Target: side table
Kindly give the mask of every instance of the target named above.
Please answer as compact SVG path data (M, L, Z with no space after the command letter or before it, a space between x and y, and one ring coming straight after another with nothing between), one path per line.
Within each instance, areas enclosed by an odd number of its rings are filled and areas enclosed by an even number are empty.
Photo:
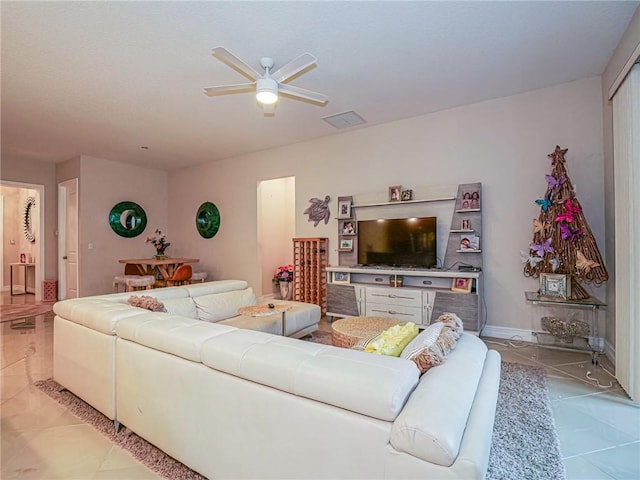
M599 355L604 352L604 332L599 332L598 317L599 309L607 305L594 297L580 300L575 300L541 296L536 292L525 292L525 298L528 303L538 307L545 307L544 316L535 316L533 322L532 335L536 338L539 345L544 347L565 350L581 350L592 354L592 363L597 365ZM574 310L573 315L568 317L562 311ZM574 318L582 313L581 320Z
M35 269L36 263L10 263L10 296L27 294L27 280L29 269L33 268L34 272L35 277ZM20 267L24 269L24 292L20 293L14 293L13 284L14 279L13 274L14 267Z
M268 316L276 314L281 314L282 320L282 336L286 336L286 311L291 307L286 305L278 304L274 304L274 308L270 308L268 305L259 305L242 307L238 309L238 314L243 315L255 317L264 316Z

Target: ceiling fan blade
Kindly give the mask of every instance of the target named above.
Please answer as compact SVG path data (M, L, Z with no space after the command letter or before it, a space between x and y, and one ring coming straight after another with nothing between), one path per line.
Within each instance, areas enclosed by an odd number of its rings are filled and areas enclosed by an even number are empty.
M219 60L228 65L239 73L254 81L263 76L236 56L223 47L215 47L212 51L212 55Z
M270 75L277 83L284 82L299 73L316 64L317 58L308 53L304 53L279 69Z
M280 93L322 105L325 105L329 99L326 95L290 85L286 84L280 84L278 87L279 94Z
M245 83L241 84L236 84L219 86L209 87L204 89L207 96L214 96L228 94L236 93L249 92L255 89L255 83Z

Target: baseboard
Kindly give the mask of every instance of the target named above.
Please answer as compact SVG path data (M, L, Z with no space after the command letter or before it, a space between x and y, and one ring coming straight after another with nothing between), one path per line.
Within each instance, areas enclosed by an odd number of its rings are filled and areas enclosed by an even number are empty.
M489 325L485 325L481 333L481 337L488 337L504 339L518 340L533 343L537 343L535 338L530 330L512 328L508 327L502 327Z
M608 359L615 365L615 361L616 357L615 347L609 342L605 340L605 350L604 352Z

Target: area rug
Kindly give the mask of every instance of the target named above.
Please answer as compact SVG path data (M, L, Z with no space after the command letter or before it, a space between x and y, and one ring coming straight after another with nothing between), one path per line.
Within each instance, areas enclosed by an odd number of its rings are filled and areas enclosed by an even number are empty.
M6 304L0 305L0 321L3 322L12 321L28 317L30 317L52 312L53 308L54 302L42 302L44 303L32 304Z
M552 416L544 372L541 368L503 362L499 395L487 479L492 480L541 480L546 479L561 480L566 478ZM164 478L175 480L200 480L204 478L130 431L122 431L116 436L113 430L113 422L55 382L50 379L34 383L37 387L66 407L73 414L85 422L90 424L114 443L127 450L142 463Z

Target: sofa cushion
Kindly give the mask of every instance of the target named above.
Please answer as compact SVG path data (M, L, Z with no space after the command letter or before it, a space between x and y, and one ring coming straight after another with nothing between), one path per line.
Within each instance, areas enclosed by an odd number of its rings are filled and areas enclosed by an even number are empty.
M192 298L176 298L174 299L168 299L163 302L167 313L184 316L193 319L197 319L196 304Z
M95 297L90 298L77 298L65 300L54 304L54 312L59 316L70 321L108 335L115 335L115 326L121 319L133 316L147 314L146 310L132 307L125 302L123 303L111 301L103 298Z
M213 337L226 334L237 329L229 326L217 325L193 319L189 319L182 316L175 316L164 313L149 313L120 321L116 328L119 339L127 340L161 351L166 352L196 362L201 362L201 347L208 340Z
M479 338L469 334L463 334L458 341L460 347L452 351L444 364L425 373L402 411L394 422L391 433L391 444L395 449L417 457L429 462L448 467L456 460L480 379L482 375L487 354L487 347Z
M402 409L418 380L419 373L412 362L392 357L373 355L362 352L272 335L250 330L236 330L224 335L210 338L202 347L202 362L212 368L242 378L300 396L382 420L392 421Z
M251 287L244 290L219 293L198 296L193 298L196 305L197 313L197 318L202 321L215 322L237 316L239 307L256 305L256 297Z
M248 288L248 283L243 280L220 280L203 283L185 285L177 288L180 288L187 292L190 297L194 297L217 293L223 293L233 291L244 290Z

